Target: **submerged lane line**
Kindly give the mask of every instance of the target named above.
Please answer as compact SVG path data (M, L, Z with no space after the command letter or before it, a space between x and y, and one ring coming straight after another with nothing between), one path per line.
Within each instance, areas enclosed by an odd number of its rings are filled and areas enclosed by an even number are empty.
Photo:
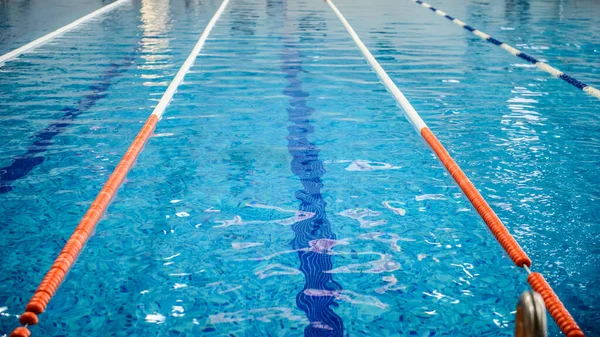
M547 72L554 76L559 78L577 88L599 99L600 99L600 90L592 86L586 84L543 62L509 45L498 40L483 32L476 29L460 20L455 18L423 1L419 0L410 0L416 3L447 19L484 40L509 52L509 53L537 66L538 68Z
M297 222L292 225L294 236L292 243L293 250L297 251L300 262L299 269L304 276L305 281L296 297L296 306L304 311L310 323L304 330L304 336L311 336L344 337L344 320L333 310L337 305L334 295L320 296L314 294L334 294L342 291L342 286L333 278L333 274L327 272L334 269L331 255L325 251L329 248L314 249L314 247L333 247L337 241L330 222L327 218L327 204L322 196L323 183L322 178L326 172L323 162L319 157L320 148L307 137L315 132L312 119L315 109L307 104L310 93L303 88L302 75L304 71L303 67L302 42L320 44L320 38L316 38L309 32L302 38L292 35L286 27L295 24L286 20L293 20L284 15L286 22L282 38L281 68L287 83L282 93L289 98L288 112L288 152L292 157L290 164L290 170L300 181L302 188L296 191L295 196L300 203L299 210L304 213L308 212L316 214L311 217ZM307 30L312 28L310 13L299 17L297 22L303 22Z
M33 41L29 43L0 56L0 67L2 67L6 61L13 59L26 52L39 46L87 21L95 17L113 10L130 0L118 0L97 10L75 21L56 30Z
M143 127L129 147L125 154L95 199L45 276L26 307L26 312L20 316L20 323L26 326L17 328L11 333L10 337L29 337L31 334L27 327L38 323L37 315L43 312L78 256L90 235L94 230L102 215L108 207L115 194L155 129L158 122L172 98L177 88L183 80L185 74L189 71L212 29L218 20L230 0L224 0L210 21L190 54L172 81Z
M87 86L90 92L81 97L75 106L67 107L61 110L64 113L52 123L43 129L36 132L32 137L34 140L32 144L28 146L24 154L13 156L11 164L0 168L0 194L8 193L13 190L12 183L27 176L30 172L43 163L46 159L45 153L51 145L54 137L63 133L74 123L78 116L92 109L99 101L107 96L107 91L113 84L112 79L120 75L124 72L124 68L134 63L134 57L127 57L122 63L111 63L110 68L103 72L99 81Z
M331 0L325 0L341 22L366 59L388 90L405 111L407 117L430 146L472 204L499 242L516 265L520 267L525 267L528 272L532 262L495 213L440 142L430 130L410 103L373 56ZM533 289L541 294L548 310L561 330L569 337L578 337L585 336L572 317L556 295L550 286L539 273L530 273L528 280Z

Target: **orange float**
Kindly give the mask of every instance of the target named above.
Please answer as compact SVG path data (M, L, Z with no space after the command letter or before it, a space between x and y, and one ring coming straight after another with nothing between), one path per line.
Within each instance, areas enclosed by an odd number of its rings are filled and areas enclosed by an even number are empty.
M540 273L534 272L528 276L527 280L531 287L542 296L547 309L563 333L568 337L583 337L585 336L583 332L576 323L575 321L558 297L554 292L551 287Z
M26 307L25 312L19 317L22 325L35 325L39 321L37 315L43 312L65 277L92 232L130 169L133 165L135 160L152 134L159 120L158 116L152 114L148 119L109 178L69 239L38 287ZM30 331L25 327L18 327L11 333L9 337L30 337Z
M421 129L421 135L434 151L437 156L443 164L485 222L498 241L516 265L520 267L527 266L531 266L531 261L527 255L506 228L502 222L491 208L472 183L442 145L429 128L425 127Z

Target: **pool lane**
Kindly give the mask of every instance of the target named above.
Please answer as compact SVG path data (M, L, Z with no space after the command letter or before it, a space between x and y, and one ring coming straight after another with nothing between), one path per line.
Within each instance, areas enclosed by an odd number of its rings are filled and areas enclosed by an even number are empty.
M36 159L37 166L25 176L11 182L12 191L2 194L0 229L3 249L0 253L0 269L12 271L1 275L0 290L3 312L0 318L0 334L9 333L19 322L15 319L64 244L65 239L80 220L87 206L116 164L156 102L187 55L216 8L217 2L202 2L172 3L144 0L126 5L111 15L89 22L41 47L33 54L27 54L3 67L0 77L0 111L3 130L0 167L15 168L14 159L30 150L40 150L37 136L44 138L43 159ZM44 332L51 335L56 318L47 320L45 326L31 327L33 333ZM39 253L39 259L26 258L31 248ZM55 309L66 298L59 295ZM173 15L181 18L176 22L172 21ZM62 118L71 118L68 126ZM23 289L22 293L14 293L16 288ZM51 136L51 142L44 141Z
M312 214L306 219L300 220L291 226L295 234L292 244L293 249L298 251L300 262L299 270L305 275L305 285L296 297L298 307L305 312L310 322L304 332L304 336L344 336L344 324L342 318L332 309L338 306L335 300L343 287L335 281L332 274L327 272L334 269L330 252L337 242L328 219L326 209L327 204L321 193L323 184L321 179L326 172L323 162L319 158L319 147L308 140L308 136L314 133L314 128L311 122L311 117L316 110L306 104L310 93L303 90L301 77L304 72L301 52L297 49L300 39L290 35L290 25L284 14L285 25L282 40L283 47L281 52L282 62L281 68L288 84L282 92L291 99L287 110L290 122L288 139L288 151L292 157L291 170L301 181L303 188L295 193L296 197L301 203L299 210L305 214ZM302 38L304 44L307 40L316 44L323 43L322 39L312 37L311 34L315 27L310 25L319 18L318 11L309 11L294 20L305 23L306 34ZM284 0L281 8L283 13L286 12L287 1Z
M11 183L26 176L39 165L43 163L45 159L43 155L52 143L52 139L56 136L63 133L74 123L78 116L88 111L94 107L99 100L106 98L107 92L116 77L126 71L126 69L132 65L135 55L126 56L124 60L111 63L108 67L101 75L99 80L89 86L87 92L73 107L69 107L62 109L64 113L57 121L37 132L32 137L34 140L31 146L27 146L27 152L11 157L12 162L10 165L0 168L0 194L7 193L13 189Z
M34 54L23 56L7 65L3 70L0 94L3 100L0 110L6 117L2 122L7 131L8 146L4 147L1 163L6 163L0 170L0 194L13 190L13 183L24 178L47 159L46 151L55 149L53 138L69 132L69 128L79 128L90 121L90 117L77 121L85 114L96 115L96 104L108 97L121 104L120 90L109 90L120 81L128 81L134 77L145 79L139 85L139 91L150 95L160 92L162 86L172 71L170 66L164 67L165 48L168 48L168 38L161 38L159 28L163 25L163 32L170 24L153 15L151 1L144 1L139 9L130 4L112 15L114 19L103 17L82 24L66 35L57 38ZM102 34L107 28L119 31L109 37ZM145 31L147 36L136 37L135 30ZM149 99L142 94L141 101L152 102L153 98ZM166 41L167 45L161 46L156 44L160 40ZM94 39L97 43L91 44L85 39ZM105 101L102 110L112 103ZM98 52L111 53L108 58ZM174 55L173 59L180 60L181 55ZM56 54L61 55L61 60L54 59ZM67 107L60 108L61 103ZM164 6L157 9L165 10ZM90 69L85 69L87 63ZM70 76L60 76L66 73ZM122 105L116 108L122 110ZM18 146L11 145L18 142Z
M89 238L95 231L96 226L101 219L147 142L154 133L158 122L162 117L166 107L171 101L176 90L181 83L195 61L212 29L230 0L224 0L209 22L189 55L176 74L154 109L114 170L69 238L50 269L46 274L18 320L24 326L17 327L10 335L14 337L21 336L30 336L29 326L38 324L39 320L38 315L44 312L49 302L53 297L82 250Z
M281 26L283 11L271 9L264 2L236 1L222 16L202 54L183 83L156 132L161 136L151 139L107 215L98 237L88 243L88 249L126 269L126 273L82 255L82 268L75 267L68 290L90 303L78 315L109 312L113 308L130 314L125 330L131 334L196 334L206 336L236 335L327 334L340 333L323 321L313 323L303 308L326 314L324 305L335 299L337 307L329 306L344 321L344 335L376 335L380 332L419 335L455 335L491 333L508 337L512 310L522 284L509 261L463 197L397 109L395 103L380 85L335 17L314 10L312 1L288 3L286 15L292 29L285 33ZM324 272L342 286L336 290L311 289L298 262L298 251L289 245L297 240L292 226L302 223L308 212L298 209L298 176L290 172L291 157L289 147L291 101L311 111L305 135L305 155L318 148L318 159L329 172L320 176L319 194L327 207L327 223L337 242L327 253L332 267ZM282 67L283 52L292 42L302 68ZM106 282L94 275L106 274L112 289L126 289L116 296L100 290ZM281 91L301 83L302 98L293 98ZM300 308L296 300L299 292L319 300L319 304L304 302ZM92 298L76 285L88 283L96 296ZM333 241L321 241L313 250L324 252ZM110 322L111 330L119 327L118 322Z
M110 17L101 16L95 20L81 24L68 33L52 40L31 54L25 54L3 66L0 78L0 114L2 118L0 124L5 131L1 138L6 140L6 145L2 149L0 176L0 194L13 190L13 182L23 178L46 160L46 152L54 148L53 138L67 132L69 128L78 126L82 114L94 113L94 108L99 102L107 97L110 87L115 84L120 76L134 66L135 60L142 54L136 49L140 39L121 33L121 36L106 36L104 29L114 29L118 21L129 29L128 23L136 22L134 6L130 4L122 7ZM98 53L103 51L111 54L107 57ZM91 43L84 39L93 39L96 43Z
M401 106L407 116L434 151L437 156L471 202L472 206L476 209L496 238L516 265L524 268L528 275L527 280L533 290L541 294L546 307L563 333L568 336L584 336L582 331L554 291L541 274L530 269L532 262L484 199L444 147L426 125L410 103L400 91L360 39L347 21L331 0L326 1L343 24L350 35L380 79Z

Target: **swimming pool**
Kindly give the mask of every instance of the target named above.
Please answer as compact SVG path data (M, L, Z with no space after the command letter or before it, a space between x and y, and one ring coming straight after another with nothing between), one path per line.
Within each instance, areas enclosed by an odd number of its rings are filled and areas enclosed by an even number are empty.
M516 299L527 287L525 272L515 267L430 149L413 130L327 5L320 1L231 1L212 31L207 42L121 189L37 326L31 328L33 335L145 336L149 335L256 336L328 336L449 335L512 336ZM598 137L597 100L408 1L377 0L370 4L339 0L337 4L366 44L500 216L583 328L590 336L597 332L599 287L598 234ZM32 293L196 42L221 1L171 1L131 1L0 68L0 88L2 193L0 309L0 334L9 334ZM435 6L591 84L600 85L597 3L514 1L488 3L439 0ZM550 336L561 335L553 322L549 322Z

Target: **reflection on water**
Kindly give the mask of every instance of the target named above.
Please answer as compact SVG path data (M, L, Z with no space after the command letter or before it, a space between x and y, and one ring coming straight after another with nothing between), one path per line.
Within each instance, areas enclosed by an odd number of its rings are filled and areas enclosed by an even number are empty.
M368 220L364 218L369 217L373 217L380 216L381 212L372 210L365 208L357 208L355 209L351 209L345 210L339 213L339 215L353 219L357 220L359 223L361 228L370 228L378 226L387 224L387 220L383 219L384 220Z
M527 24L530 18L530 0L505 0L505 15L508 20L512 23L516 25Z
M172 29L172 20L170 8L171 5L169 0L162 1L142 0L141 5L140 14L142 23L140 27L143 31L143 37L139 44L142 55L141 57L145 62L137 68L144 70L153 70L171 68L172 66L168 60L172 57L168 54L171 37L169 33ZM142 73L141 78L149 79L143 85L150 86L167 86L170 81L169 77L152 72L147 74Z
M279 318L285 318L294 321L305 321L305 318L294 314L291 308L274 307L272 308L262 308L246 310L241 310L233 312L221 313L210 316L210 321L212 324L227 323L236 323L246 321L258 321L268 323L272 321L272 319Z

